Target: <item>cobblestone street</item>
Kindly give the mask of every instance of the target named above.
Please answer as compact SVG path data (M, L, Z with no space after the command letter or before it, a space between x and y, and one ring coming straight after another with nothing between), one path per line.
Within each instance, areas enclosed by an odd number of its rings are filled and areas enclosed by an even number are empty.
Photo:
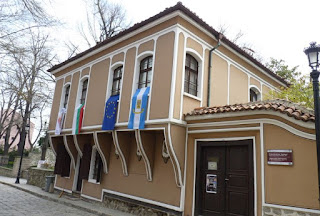
M75 208L71 207L51 201L46 200L32 195L23 191L13 188L3 184L0 184L0 216L20 216L24 215L29 216L60 216L64 215L69 216L94 216L94 215L84 211L79 210Z

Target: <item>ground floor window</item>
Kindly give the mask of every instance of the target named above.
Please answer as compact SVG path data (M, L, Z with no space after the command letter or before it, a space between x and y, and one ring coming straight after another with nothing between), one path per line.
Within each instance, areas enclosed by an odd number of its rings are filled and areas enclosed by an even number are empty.
M102 164L102 160L100 155L95 146L92 150L91 161L90 167L89 180L90 182L99 183L100 183L101 179Z

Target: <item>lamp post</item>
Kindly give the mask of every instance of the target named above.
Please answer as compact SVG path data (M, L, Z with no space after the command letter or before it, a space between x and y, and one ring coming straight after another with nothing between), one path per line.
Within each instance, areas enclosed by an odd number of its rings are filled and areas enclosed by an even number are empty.
M20 155L20 160L19 167L17 175L16 182L14 183L18 184L20 183L19 178L20 180L21 169L23 157L25 144L25 140L26 136L30 129L30 125L27 123L24 128L25 132L23 133L22 134L20 145L22 145L22 149Z
M320 46L315 44L317 43L315 42L311 42L309 47L304 50L305 54L308 56L309 64L310 68L311 67L312 71L310 74L313 84L314 102L315 122L316 138L317 154L318 174L318 181L319 193L320 191L320 125L319 104L319 78L320 72L318 71L319 63L319 58Z

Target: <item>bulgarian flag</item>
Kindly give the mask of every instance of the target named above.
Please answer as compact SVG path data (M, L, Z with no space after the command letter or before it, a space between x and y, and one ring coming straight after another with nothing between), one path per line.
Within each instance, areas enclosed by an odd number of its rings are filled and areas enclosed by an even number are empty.
M82 126L83 115L84 109L84 105L80 104L75 110L73 121L72 134L79 134L80 131Z

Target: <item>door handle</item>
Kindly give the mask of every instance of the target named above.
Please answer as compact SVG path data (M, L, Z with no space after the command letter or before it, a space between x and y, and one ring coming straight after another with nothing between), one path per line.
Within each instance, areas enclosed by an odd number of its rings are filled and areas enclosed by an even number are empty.
M228 177L227 179L226 177L225 181L229 181Z

